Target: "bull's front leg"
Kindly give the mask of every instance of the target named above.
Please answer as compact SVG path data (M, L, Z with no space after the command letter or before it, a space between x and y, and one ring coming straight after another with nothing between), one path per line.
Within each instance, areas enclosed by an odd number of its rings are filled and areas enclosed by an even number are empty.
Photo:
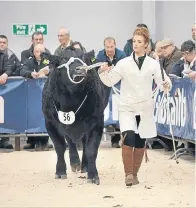
M74 172L80 171L81 169L81 164L77 148L75 143L73 143L73 142L70 138L66 136L66 138L69 148L69 154L70 160L71 170Z
M93 183L99 185L100 183L100 181L96 165L96 162L98 151L99 146L101 141L103 130L103 128L99 126L100 127L95 126L97 127L93 129L93 130L89 132L87 138L85 151L88 163L87 184L88 183Z
M67 175L66 170L67 170L65 161L64 156L66 149L66 145L65 141L64 136L59 133L58 129L54 124L50 122L46 122L46 128L51 139L54 144L55 150L57 155L57 159L56 170L55 179L66 179L67 177Z

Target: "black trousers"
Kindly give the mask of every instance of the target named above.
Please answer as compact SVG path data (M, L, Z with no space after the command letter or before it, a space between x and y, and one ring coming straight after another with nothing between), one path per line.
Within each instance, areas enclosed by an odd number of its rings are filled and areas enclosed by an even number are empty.
M120 139L121 141L120 134L114 134L116 135L112 136L111 141L112 145L114 143L119 143ZM115 131L120 131L120 129L116 128L115 127Z
M140 148L144 148L146 139L141 139L139 135L140 134L137 134L133 131L131 130L126 131L122 132L123 137L125 138L124 141L124 145L130 146L131 147ZM138 128L140 121L140 116L136 116L137 126Z
M27 144L31 144L34 145L38 142L39 142L44 145L45 144L47 144L49 139L49 137L47 136L41 136L37 137L28 137L27 142Z

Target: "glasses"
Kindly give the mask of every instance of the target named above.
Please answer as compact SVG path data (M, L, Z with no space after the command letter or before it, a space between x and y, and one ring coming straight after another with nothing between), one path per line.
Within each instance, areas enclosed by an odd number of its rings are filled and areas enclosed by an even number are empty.
M161 49L166 49L173 44L171 44L161 47Z
M67 34L63 34L65 35L58 35L58 37L64 37L69 35Z
M181 53L183 54L181 55L185 56L190 54L194 52L193 51L189 52L191 51L186 51Z

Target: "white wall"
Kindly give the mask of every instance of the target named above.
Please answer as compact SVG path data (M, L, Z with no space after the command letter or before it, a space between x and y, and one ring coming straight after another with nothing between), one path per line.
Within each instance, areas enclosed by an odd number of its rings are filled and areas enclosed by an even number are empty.
M48 34L45 38L45 45L52 53L57 48L58 44L57 34L58 30L61 26L65 26L69 28L71 32L72 39L75 40L81 41L84 46L90 51L93 47L96 51L103 48L103 39L107 36L111 36L115 37L119 48L123 48L126 41L131 35L137 23L141 21L141 2L0 2L0 6L1 10L0 15L1 24L0 29L0 33L6 34L9 39L9 46L19 57L21 50L28 48L30 45L31 37L17 37L12 35L12 23L48 23Z
M31 37L17 37L12 35L12 24L15 23L40 24L38 23L48 24L48 34L45 38L45 45L52 53L58 45L57 33L60 26L65 26L69 28L71 32L72 39L80 41L89 51L93 48L97 51L103 49L103 39L107 36L112 36L116 38L117 45L121 50L128 39L131 37L135 26L139 23L146 23L149 27L152 37L154 41L169 36L174 39L177 46L180 47L180 45L183 41L191 38L191 27L195 19L195 1L157 1L152 3L152 1L130 1L122 2L118 1L114 2L108 1L87 1L81 2L83 1L45 2L38 1L32 2L12 2L0 1L0 18L1 22L0 29L0 34L8 35L10 48L20 57L21 50L29 48L31 40Z
M183 41L190 39L192 39L191 34L191 28L196 19L195 16L195 12L196 10L195 5L195 1L160 1L156 2L156 39L162 39L165 37L171 37L179 48Z

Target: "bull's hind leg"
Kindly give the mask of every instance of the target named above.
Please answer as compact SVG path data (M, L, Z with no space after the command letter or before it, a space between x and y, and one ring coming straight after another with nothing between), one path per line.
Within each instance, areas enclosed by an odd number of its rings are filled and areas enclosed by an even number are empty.
M58 129L54 124L50 122L46 122L46 128L50 137L54 144L55 149L57 156L56 173L55 178L57 179L61 178L62 179L66 179L67 177L67 175L66 170L67 170L65 161L64 156L65 151L66 149L66 145L65 141L64 136L63 136L59 133Z
M103 128L99 127L97 127L88 133L87 137L86 146L86 150L85 150L88 163L88 175L87 182L89 183L93 183L99 185L100 183L100 182L96 165L96 161L98 152L98 150L100 143L103 131Z
M72 171L75 172L80 171L81 169L80 159L79 156L76 144L72 142L72 140L68 137L66 135L66 139L69 147L69 151L70 163Z

